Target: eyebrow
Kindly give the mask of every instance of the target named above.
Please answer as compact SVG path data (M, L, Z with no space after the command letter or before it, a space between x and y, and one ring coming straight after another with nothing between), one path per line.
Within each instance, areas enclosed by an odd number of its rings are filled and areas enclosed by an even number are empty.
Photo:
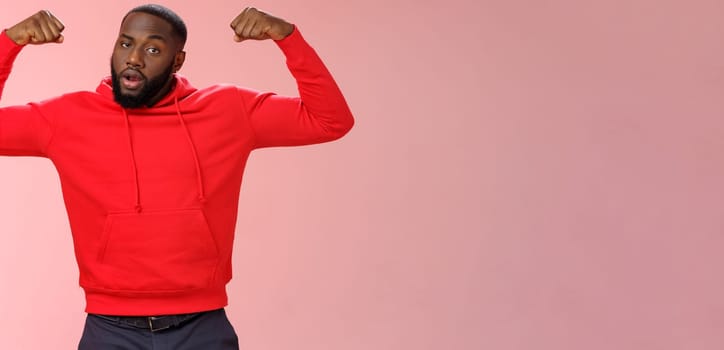
M148 36L148 39L154 39L166 42L166 40L163 36L156 34L152 34ZM135 38L127 34L123 33L121 33L120 36L133 41L135 40Z

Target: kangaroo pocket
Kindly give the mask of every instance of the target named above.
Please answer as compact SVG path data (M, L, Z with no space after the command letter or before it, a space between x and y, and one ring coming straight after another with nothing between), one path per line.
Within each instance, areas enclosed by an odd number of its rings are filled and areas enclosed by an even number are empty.
M110 214L107 218L102 238L101 249L98 256L98 268L93 279L98 288L111 290L135 292L174 291L184 291L208 287L213 281L218 259L218 251L204 215L199 209L135 213Z

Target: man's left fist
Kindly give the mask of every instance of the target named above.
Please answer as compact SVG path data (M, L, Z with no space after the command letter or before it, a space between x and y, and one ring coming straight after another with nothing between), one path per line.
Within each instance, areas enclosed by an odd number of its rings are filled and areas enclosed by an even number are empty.
M282 19L263 12L253 7L247 7L232 21L230 25L235 34L234 40L238 42L249 39L260 40L270 39L277 40L285 39L294 29L294 25Z

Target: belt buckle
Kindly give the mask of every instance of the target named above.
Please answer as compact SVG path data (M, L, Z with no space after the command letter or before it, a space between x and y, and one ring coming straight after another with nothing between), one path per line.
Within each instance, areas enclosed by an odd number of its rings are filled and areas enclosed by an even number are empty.
M149 328L151 332L154 332L163 330L167 329L171 327L171 324L166 324L166 325L162 327L156 328L154 326L153 320L160 319L163 317L150 316L146 319L148 319Z

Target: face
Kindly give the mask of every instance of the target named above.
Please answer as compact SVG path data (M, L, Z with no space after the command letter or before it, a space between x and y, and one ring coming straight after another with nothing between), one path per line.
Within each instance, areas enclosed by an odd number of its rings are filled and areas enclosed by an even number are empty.
M114 97L117 103L126 108L135 108L143 106L152 106L162 98L171 90L173 81L173 74L181 68L185 57L180 41L173 33L172 26L161 18L149 14L137 12L129 14L123 22L120 29L118 38L115 44L111 60L111 69Z

